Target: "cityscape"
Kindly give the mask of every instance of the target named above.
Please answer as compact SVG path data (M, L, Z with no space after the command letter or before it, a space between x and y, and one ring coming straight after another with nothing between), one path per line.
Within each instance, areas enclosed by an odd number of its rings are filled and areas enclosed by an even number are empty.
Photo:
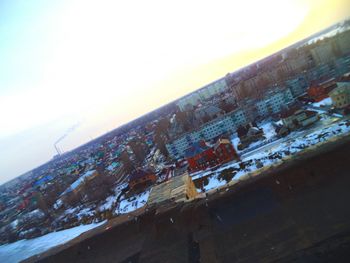
M267 174L316 152L322 152L331 144L348 142L350 131L350 21L347 20L258 61L232 72L158 109L121 126L70 151L62 152L55 143L56 155L48 162L0 186L0 254L13 249L12 245L24 240L34 249L29 253L18 253L20 261L32 257L30 263L40 259L35 256L77 237L84 240L92 237L79 235L94 230L98 234L120 225L146 220L150 213L155 217L166 218L168 224L174 224L176 214L198 202L203 202L204 206L229 192L255 182ZM140 253L145 253L143 262L147 262L147 253L136 247L137 259L132 253L116 262L139 262ZM187 262L225 262L211 260L211 252L207 249L206 260ZM202 253L202 245L196 245L200 247L191 252L191 258ZM61 233L69 233L67 239L58 237ZM215 214L216 221L222 222L220 215ZM282 181L275 179L276 188ZM61 247L57 253L65 250Z

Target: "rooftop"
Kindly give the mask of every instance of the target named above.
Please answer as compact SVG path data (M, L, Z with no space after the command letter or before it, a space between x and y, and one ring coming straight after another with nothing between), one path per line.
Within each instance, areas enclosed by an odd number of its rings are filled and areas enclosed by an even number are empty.
M80 184L84 182L84 180L88 178L96 173L96 170L90 170L88 171L77 179L77 180L72 183L71 186L66 189L61 195L61 196L66 194L72 191L77 188Z
M148 175L153 174L154 174L153 172L149 170L138 169L132 173L129 178L129 181L137 180Z
M201 142L196 142L191 145L185 152L185 156L186 158L190 158L196 155L201 153L206 150L210 148L204 141L199 141Z

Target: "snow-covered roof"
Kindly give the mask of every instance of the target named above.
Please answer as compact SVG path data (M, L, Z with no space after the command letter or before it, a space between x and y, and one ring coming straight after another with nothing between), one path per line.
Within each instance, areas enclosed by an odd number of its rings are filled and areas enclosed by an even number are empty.
M88 171L77 179L76 181L71 184L71 186L66 189L61 195L61 196L70 192L77 188L85 179L93 175L96 171L97 170L90 170Z
M113 171L114 169L115 168L120 166L120 163L118 162L112 162L106 169L109 171Z

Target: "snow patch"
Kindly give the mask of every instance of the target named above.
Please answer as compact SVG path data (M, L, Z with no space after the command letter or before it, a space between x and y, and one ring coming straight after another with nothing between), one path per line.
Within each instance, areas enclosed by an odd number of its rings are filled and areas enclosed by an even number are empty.
M208 191L222 186L228 183L224 180L219 178L220 173L224 170L229 168L233 169L234 176L233 179L238 180L243 176L249 173L251 173L261 168L270 166L279 163L286 157L291 156L296 153L300 152L309 147L328 140L328 139L350 132L350 121L342 121L340 122L334 123L329 126L291 140L274 145L272 148L262 151L256 151L252 156L251 154L237 163L228 163L220 167L216 170L212 169L191 174L192 179L195 180L200 178L207 177L208 183L202 187L206 191Z
M120 202L119 206L116 210L115 212L118 214L123 214L131 212L144 206L147 202L151 189L146 190L146 191L139 194L123 200Z
M83 233L89 230L99 226L105 223L107 221L103 221L103 222L86 225L82 225L73 228L51 233L37 238L25 240L20 240L13 243L2 245L0 247L0 262L5 262L9 263L18 262L40 253L42 253L58 245L63 244L69 241Z
M331 98L329 97L327 98L326 98L318 102L314 103L311 104L316 107L327 106L331 106L333 103Z

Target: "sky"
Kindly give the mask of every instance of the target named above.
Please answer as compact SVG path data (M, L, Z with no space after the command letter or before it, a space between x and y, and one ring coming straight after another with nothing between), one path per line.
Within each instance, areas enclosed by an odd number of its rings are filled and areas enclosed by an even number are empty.
M350 6L347 0L217 0L213 1L199 0L181 0L173 1L155 0L113 1L63 0L59 1L31 0L0 0L0 183L7 181L51 159L55 152L53 145L61 136L72 130L58 145L64 151L70 150L139 116L186 94L245 65L279 50L348 17Z

